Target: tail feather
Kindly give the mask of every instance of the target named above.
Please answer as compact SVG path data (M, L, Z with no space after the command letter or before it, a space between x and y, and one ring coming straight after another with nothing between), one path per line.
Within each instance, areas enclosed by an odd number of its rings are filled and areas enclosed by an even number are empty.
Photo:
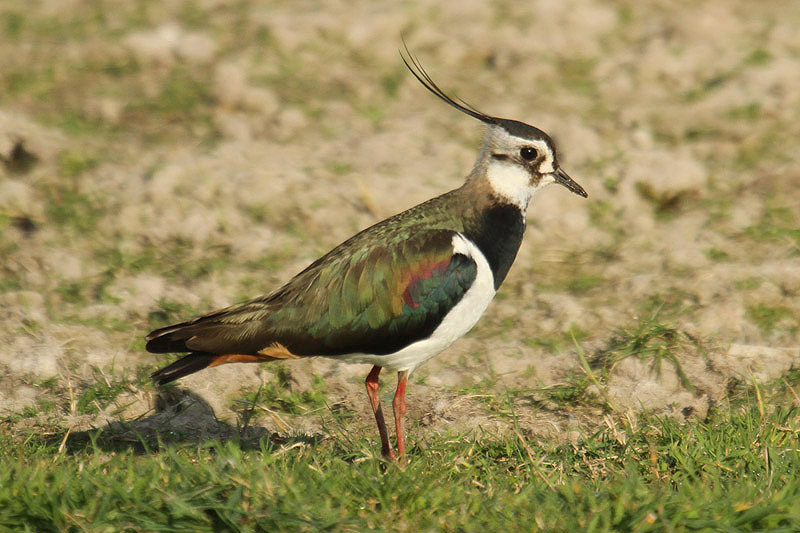
M245 353L257 350L270 343L268 334L252 324L253 320L246 318L237 318L244 308L234 310L224 310L204 315L188 321L164 327L153 331L146 336L146 350L152 353L202 352L213 353Z
M163 385L211 366L215 359L220 356L214 354L195 352L187 355L165 367L151 374L151 378L159 385Z
M255 305L249 302L204 315L188 321L156 329L145 337L147 351L153 353L189 353L173 363L153 373L150 377L160 385L168 383L206 368L228 363L241 362L259 362L298 357L283 346L270 338L268 334L252 327L251 321L259 319L260 315L254 316L250 306Z
M146 350L152 353L174 353L191 351L186 346L186 342L191 335L187 335L186 328L191 325L190 321L154 330L144 338L147 341Z

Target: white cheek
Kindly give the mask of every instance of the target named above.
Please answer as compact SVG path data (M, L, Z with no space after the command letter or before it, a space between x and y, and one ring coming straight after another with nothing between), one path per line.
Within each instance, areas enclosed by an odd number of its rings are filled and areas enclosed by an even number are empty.
M555 182L555 177L551 174L547 174L542 176L542 177L538 184L532 188L532 194L538 191Z
M487 170L487 176L489 182L496 195L515 205L519 206L522 210L526 209L534 190L530 185L530 174L520 166L513 164L498 162L491 162Z

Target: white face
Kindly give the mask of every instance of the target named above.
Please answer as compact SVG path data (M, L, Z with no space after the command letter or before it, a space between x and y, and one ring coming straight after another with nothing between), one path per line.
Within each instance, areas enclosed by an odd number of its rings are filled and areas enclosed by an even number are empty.
M493 125L487 134L487 177L492 187L498 195L525 210L535 192L556 181L557 164L553 146L548 142L541 139L531 140L510 135L505 129Z

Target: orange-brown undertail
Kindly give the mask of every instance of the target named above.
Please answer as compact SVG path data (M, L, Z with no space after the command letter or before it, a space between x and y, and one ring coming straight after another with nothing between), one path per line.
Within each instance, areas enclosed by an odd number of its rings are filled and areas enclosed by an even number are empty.
M160 386L204 369L230 363L265 362L284 359L294 359L299 357L289 352L282 344L275 343L255 354L213 354L202 352L194 352L187 355L167 366L151 374L151 378Z

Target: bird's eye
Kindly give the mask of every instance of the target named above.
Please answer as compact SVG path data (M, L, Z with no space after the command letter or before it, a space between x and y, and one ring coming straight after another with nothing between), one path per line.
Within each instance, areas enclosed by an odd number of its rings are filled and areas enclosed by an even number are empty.
M537 158L538 153L536 149L531 147L524 147L520 149L520 156L526 161L532 161Z

